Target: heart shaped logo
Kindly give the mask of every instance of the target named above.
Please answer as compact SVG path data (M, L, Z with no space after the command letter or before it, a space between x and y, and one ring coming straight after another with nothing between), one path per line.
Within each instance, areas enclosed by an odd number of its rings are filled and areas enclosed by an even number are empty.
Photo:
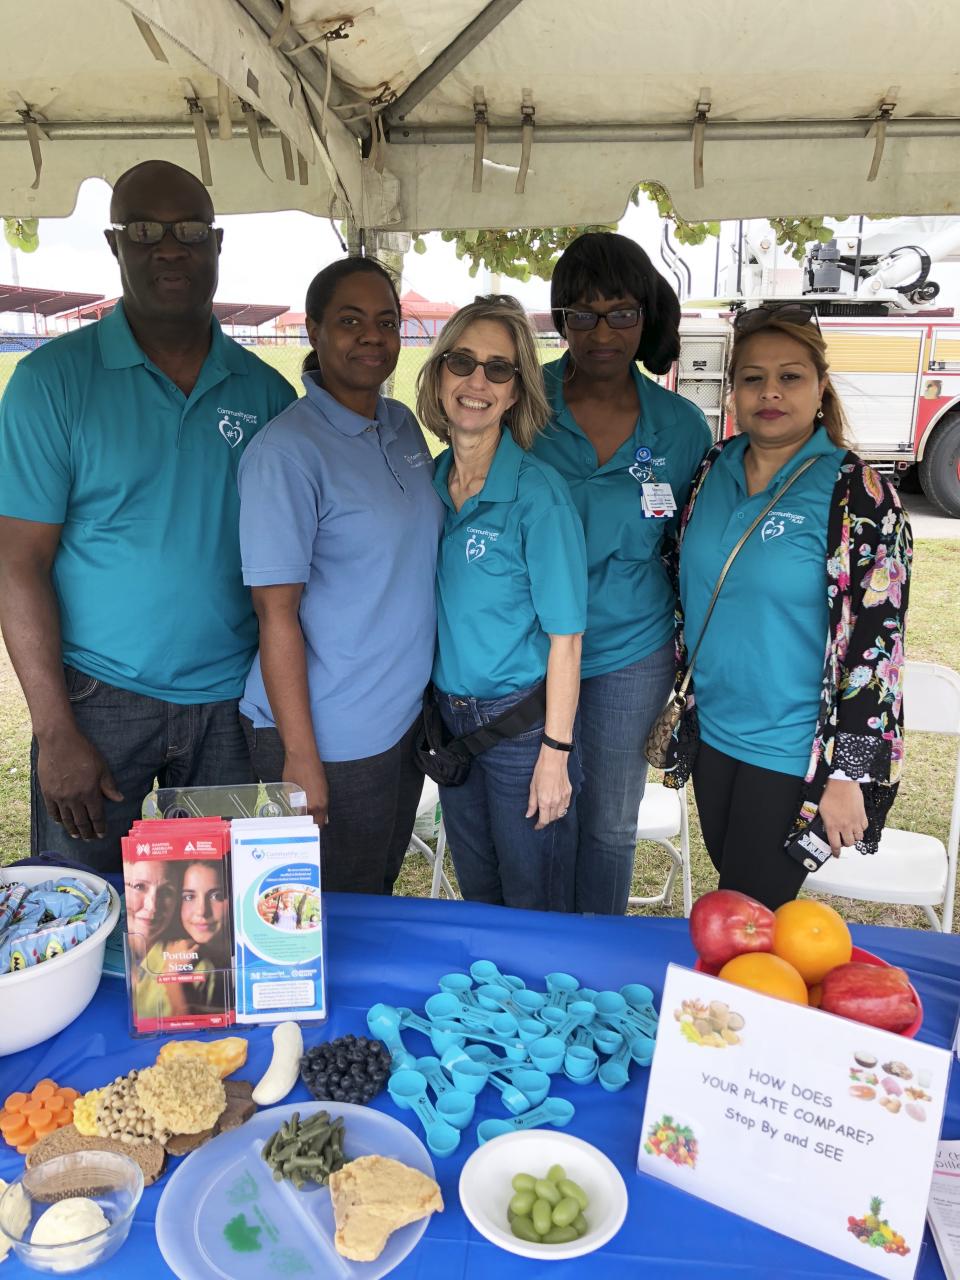
M231 448L235 448L243 439L244 433L241 427L237 424L233 423L227 418L222 418L218 424L218 429Z
M484 539L478 539L471 536L466 545L466 559L468 563L472 562L479 559L485 554L486 548L486 544Z
M778 537L784 534L785 528L785 523L782 519L778 520L771 516L763 526L761 532L762 542Z

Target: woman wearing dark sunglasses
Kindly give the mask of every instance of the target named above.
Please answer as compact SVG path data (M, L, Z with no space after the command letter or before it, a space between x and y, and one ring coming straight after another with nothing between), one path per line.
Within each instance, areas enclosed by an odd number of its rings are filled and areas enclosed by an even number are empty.
M468 735L513 709L512 732L473 757L465 783L440 788L441 802L460 889L467 899L532 909L572 911L577 837L576 798L582 776L575 720L579 685L581 636L586 620L586 566L583 532L565 484L553 469L531 455L530 449L548 416L535 337L526 315L514 298L481 298L458 312L446 323L420 376L417 409L422 424L450 446L438 461L434 484L446 511L437 568L438 647L432 679L443 722L453 738Z
M580 798L576 899L577 911L622 914L627 909L636 847L637 817L648 771L643 749L650 726L663 707L676 668L673 638L675 592L662 558L676 531L694 472L710 444L710 430L696 406L643 375L637 361L650 373L665 374L679 353L680 303L637 244L618 234L588 233L575 240L562 255L552 275L551 298L555 327L567 340L569 352L544 370L552 414L550 424L533 446L536 455L556 468L567 482L585 528L589 576L588 621L584 638L580 706L585 778Z
M432 488L433 463L418 424L407 407L380 394L381 385L395 369L400 351L400 308L395 286L386 271L372 259L351 258L329 265L312 280L306 295L306 326L312 350L304 363L304 396L266 426L247 449L240 472L242 569L260 621L260 650L248 680L240 710L258 777L294 783L306 793L307 808L321 827L322 885L326 890L390 893L411 836L423 783L413 744L435 645L434 573L442 510Z
M722 887L744 891L774 908L797 895L809 868L796 837L818 836L822 853L856 845L862 853L875 853L886 815L895 797L903 760L901 680L911 547L909 524L893 488L847 448L843 411L828 372L825 344L814 309L797 303L743 311L736 321L728 376L739 434L713 448L698 473L683 520L679 574L688 652L704 637L695 662L674 784L692 773L704 838ZM742 536L758 518L723 580L712 614L704 620L723 565Z

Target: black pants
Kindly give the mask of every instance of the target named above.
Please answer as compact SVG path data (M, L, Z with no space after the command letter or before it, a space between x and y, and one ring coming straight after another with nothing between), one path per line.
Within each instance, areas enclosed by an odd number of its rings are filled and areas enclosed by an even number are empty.
M324 762L329 791L328 823L321 832L321 883L324 891L391 894L412 834L424 780L414 756L416 721L396 745L377 755L353 761ZM277 729L255 729L248 717L240 717L257 777L266 783L283 779L284 748Z
M803 866L784 851L783 845L799 809L804 779L742 763L701 742L693 772L694 790L706 849L719 875L719 888L739 890L774 909L797 896L807 874Z

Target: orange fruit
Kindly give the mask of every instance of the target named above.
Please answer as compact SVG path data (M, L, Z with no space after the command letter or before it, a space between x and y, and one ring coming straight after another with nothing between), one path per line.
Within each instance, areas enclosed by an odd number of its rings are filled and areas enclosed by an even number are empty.
M807 987L800 973L788 962L771 953L746 953L735 957L722 967L718 976L722 979L747 988L803 1005L808 1003Z
M833 907L818 901L807 899L799 899L782 904L775 912L773 953L791 964L801 975L808 986L820 983L827 973L834 968L850 961L852 952L852 939L845 921Z

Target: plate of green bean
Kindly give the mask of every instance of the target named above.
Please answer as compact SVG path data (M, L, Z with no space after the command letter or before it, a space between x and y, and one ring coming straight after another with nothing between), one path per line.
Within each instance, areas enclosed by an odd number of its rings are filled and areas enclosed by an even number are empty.
M435 1172L429 1153L414 1132L395 1118L367 1106L326 1101L285 1104L259 1112L240 1128L218 1136L188 1156L170 1177L157 1208L156 1227L158 1244L169 1267L182 1280L262 1280L265 1275L298 1274L376 1280L392 1271L415 1247L428 1225L424 1218L394 1232L376 1262L353 1263L337 1254L334 1244L334 1219L327 1181L330 1173L352 1158L375 1154L391 1157L434 1178Z

